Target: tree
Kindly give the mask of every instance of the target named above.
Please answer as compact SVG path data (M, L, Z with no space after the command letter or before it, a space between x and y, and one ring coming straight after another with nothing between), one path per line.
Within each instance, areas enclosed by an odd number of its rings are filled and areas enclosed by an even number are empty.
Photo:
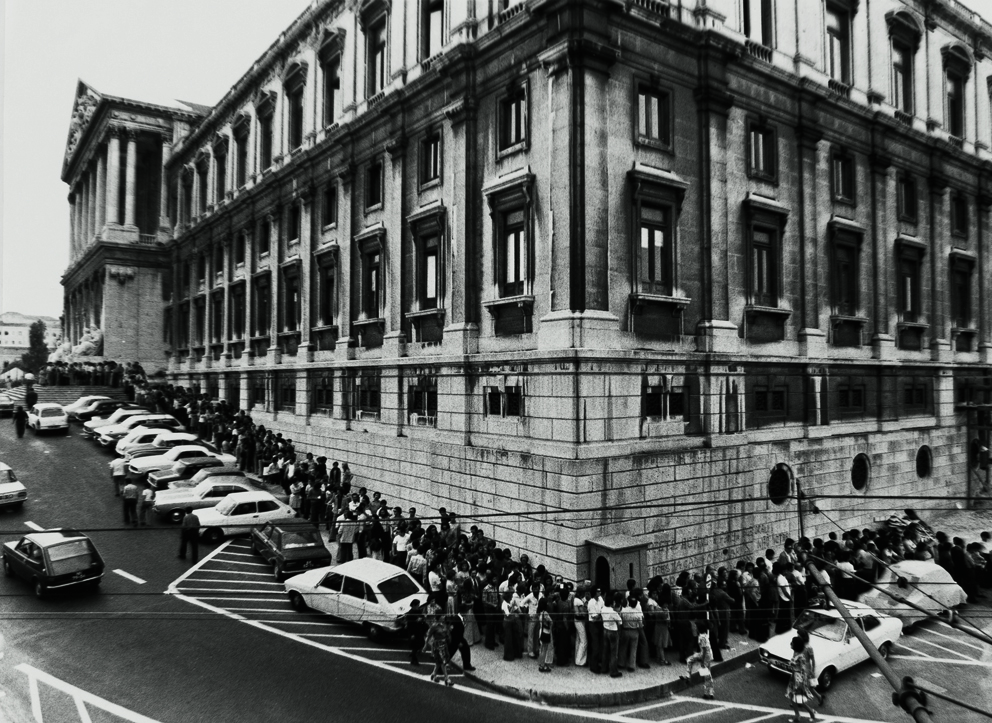
M47 363L49 352L45 339L46 331L46 325L41 319L32 324L29 330L29 350L23 354L21 359L23 367L30 372L37 374L42 366Z

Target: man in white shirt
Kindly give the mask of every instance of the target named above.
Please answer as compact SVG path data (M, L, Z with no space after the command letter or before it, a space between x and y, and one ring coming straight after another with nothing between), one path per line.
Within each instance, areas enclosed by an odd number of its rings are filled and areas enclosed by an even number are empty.
M589 582L585 581L576 592L572 602L572 609L576 634L575 651L575 666L586 666L588 649L587 636L588 615L587 602L590 596Z
M540 591L540 585L534 583L529 593L525 596L521 602L521 610L526 613L525 644L525 652L532 658L538 658L538 648L536 640L538 615L537 612L538 602L543 596Z
M603 671L601 665L603 654L603 626L601 614L604 604L599 588L590 588L589 597L586 605L589 619L588 629L588 660L590 671L597 674Z
M618 678L623 675L618 669L619 637L619 631L622 620L619 612L612 606L607 604L603 608L600 614L603 622L604 642L604 668L608 667L611 678ZM619 598L619 593L614 594Z

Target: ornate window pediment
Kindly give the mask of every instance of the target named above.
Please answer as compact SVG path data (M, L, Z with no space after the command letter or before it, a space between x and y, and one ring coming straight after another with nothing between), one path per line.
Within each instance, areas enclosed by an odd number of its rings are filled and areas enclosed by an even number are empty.
M385 15L389 13L391 8L391 0L363 0L359 4L356 14L362 31L366 32L367 28L379 20Z
M296 58L290 61L286 66L282 74L282 82L285 87L291 91L306 85L308 70L308 64L305 60Z
M253 104L256 110L256 114L261 116L270 114L274 111L276 103L276 95L275 91L269 91L261 90L254 95Z
M923 24L915 14L907 10L889 11L885 17L890 36L911 44L915 53L924 31Z
M321 63L325 63L343 52L346 36L346 31L341 28L325 28L321 34L319 43L318 54Z
M944 68L960 75L966 80L970 74L974 61L970 52L966 47L958 43L942 46L941 51Z

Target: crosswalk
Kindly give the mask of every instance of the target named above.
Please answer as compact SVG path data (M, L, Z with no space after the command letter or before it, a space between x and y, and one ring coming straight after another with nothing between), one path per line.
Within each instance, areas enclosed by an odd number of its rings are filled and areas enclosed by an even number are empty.
M387 637L380 641L370 642L360 627L314 612L298 612L290 603L283 584L275 581L271 566L252 550L249 540L235 539L224 543L170 585L168 593L193 604L312 646L359 657L367 661L429 676L432 668L425 655L421 655L421 666L411 666L409 639L402 637ZM455 670L450 675L461 677Z

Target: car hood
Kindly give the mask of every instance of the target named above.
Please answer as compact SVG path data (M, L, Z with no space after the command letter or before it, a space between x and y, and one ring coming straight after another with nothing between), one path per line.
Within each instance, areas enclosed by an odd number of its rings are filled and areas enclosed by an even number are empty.
M153 455L155 456L142 457L131 460L130 465L136 469L142 470L151 469L160 469L164 467L170 467L174 464L176 460L170 459L163 455Z
M193 493L194 489L181 489L175 490L170 489L158 491L155 496L155 501L156 505L174 504L190 501L198 501L201 499Z
M5 482L0 482L0 494L7 494L24 490L26 489L22 483L18 481L9 481Z
M318 583L330 570L332 566L327 566L310 570L294 576L285 582L285 587L287 592L294 590L304 592L312 590Z
M213 508L209 507L201 510L197 510L196 514L200 522L201 527L217 526L221 526L230 522L230 518L226 515L222 515ZM222 499L221 497L218 502Z

